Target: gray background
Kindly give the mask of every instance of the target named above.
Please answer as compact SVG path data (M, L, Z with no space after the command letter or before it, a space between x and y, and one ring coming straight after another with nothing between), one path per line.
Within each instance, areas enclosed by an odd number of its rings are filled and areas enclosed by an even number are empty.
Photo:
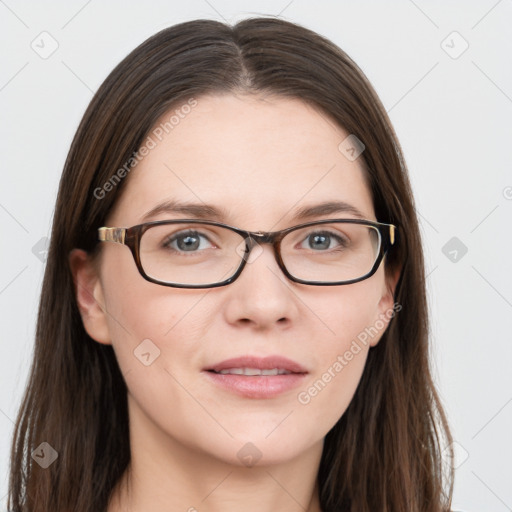
M75 129L93 93L111 70L131 49L160 29L193 18L208 18L233 22L251 15L273 14L304 25L332 39L359 64L376 89L390 115L404 151L414 189L425 244L435 375L456 439L457 467L454 507L470 511L512 511L512 436L512 343L512 273L510 269L512 242L512 174L510 168L512 149L512 0L450 1L403 0L389 1L237 1L141 2L57 1L47 2L0 0L0 33L2 37L0 72L1 165L0 196L0 234L2 242L0 277L0 327L2 333L0 363L0 510L5 509L8 456L14 420L26 380L32 353L38 299L44 268L44 237L48 237L60 173Z

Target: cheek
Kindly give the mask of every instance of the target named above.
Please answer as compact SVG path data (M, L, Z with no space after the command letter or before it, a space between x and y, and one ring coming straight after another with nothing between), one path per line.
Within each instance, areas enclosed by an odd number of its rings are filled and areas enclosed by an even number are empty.
M341 340L338 344L324 353L318 371L305 384L297 395L297 401L310 418L314 417L317 424L325 428L325 434L338 421L349 405L359 383L367 358L369 348L363 344L348 340Z
M158 425L158 432L170 433L184 444L203 439L205 427L212 431L220 427L205 411L208 402L200 396L197 380L201 366L199 357L206 327L206 316L201 298L196 291L189 294L185 291L168 289L144 282L135 287L111 288L105 302L113 306L109 309L109 326L112 337L112 343L118 363L128 388L135 428L153 429L150 424ZM236 444L230 450L236 454ZM222 430L217 435L225 434Z
M204 297L208 294L208 290L190 290L159 286L144 279L139 273L129 251L110 251L106 256L105 267L110 271L102 276L107 319L113 347L118 363L131 391L142 394L146 388L161 389L169 391L170 387L180 387L172 380L171 373L182 380L186 378L183 370L199 367L200 345L207 331L208 315L204 310ZM135 384L132 390L130 387L129 380Z
M373 325L378 317L380 295L378 286L370 279L352 285L328 290L319 290L316 295L310 295L307 301L317 321L320 342L315 348L327 355L333 351L346 350L354 338L364 338L363 334Z
M305 384L297 395L298 403L313 414L319 423L333 426L349 405L362 375L372 339L381 334L373 328L378 314L377 304L380 296L375 285L370 279L346 288L335 290L328 301L316 301L314 311L318 317L320 337L311 340L318 363L315 373Z
M184 291L161 287L149 282L144 281L131 286L111 288L106 300L109 328L114 349L121 365L132 366L134 356L138 358L138 352L147 349L156 356L163 356L160 361L170 362L170 353L172 353L172 360L178 362L180 354L192 351L192 340L198 339L204 330L194 309L201 310L200 300L201 296ZM189 322L189 317L195 320Z

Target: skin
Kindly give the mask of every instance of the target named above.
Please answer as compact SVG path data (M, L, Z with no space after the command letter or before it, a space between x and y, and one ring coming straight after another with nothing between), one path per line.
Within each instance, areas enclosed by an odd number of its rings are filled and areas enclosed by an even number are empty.
M379 342L387 324L397 277L386 276L383 263L371 278L351 285L326 287L302 285L288 280L276 263L269 244L232 284L214 289L185 290L160 286L145 280L138 272L128 247L106 242L95 265L82 250L74 250L69 259L77 287L77 298L85 329L97 343L112 344L127 384L132 461L110 503L109 512L124 510L162 512L171 510L196 511L320 511L316 481L325 436L348 407L363 371L368 351ZM292 216L295 208L328 200L345 200L360 209L368 220L376 220L371 195L365 182L362 158L350 162L337 148L349 134L299 99L226 94L197 97L198 104L138 165L127 178L126 187L104 225L126 227L141 223L143 215L164 199L175 198L225 207L227 224L254 231L272 231L299 224ZM250 399L212 385L201 371L207 365L245 354L263 356L276 353L300 362L309 372L303 385L270 399ZM379 318L386 324L308 404L299 403L297 395L321 378L366 327L373 326ZM149 367L142 364L132 353L148 337L160 349L160 355ZM236 453L250 441L261 453L261 459L252 467L246 466ZM164 213L150 219L191 218L186 215ZM318 218L356 218L346 213Z

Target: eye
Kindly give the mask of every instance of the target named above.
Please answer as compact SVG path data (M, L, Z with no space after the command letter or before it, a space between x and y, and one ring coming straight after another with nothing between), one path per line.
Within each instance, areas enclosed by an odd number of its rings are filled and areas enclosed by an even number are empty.
M348 246L348 241L344 238L332 232L326 231L319 231L308 234L303 243L307 243L309 245L307 247L301 246L303 248L323 251L328 249L343 248Z
M169 249L180 252L194 252L214 247L206 235L202 234L197 231L189 230L184 232L180 232L172 235L162 242L162 246Z

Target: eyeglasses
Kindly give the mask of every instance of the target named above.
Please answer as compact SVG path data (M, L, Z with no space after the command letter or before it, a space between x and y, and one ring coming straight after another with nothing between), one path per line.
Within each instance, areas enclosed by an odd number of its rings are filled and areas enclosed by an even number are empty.
M98 229L98 240L125 244L131 251L140 274L147 280L160 285L181 288L212 288L230 284L238 278L246 264L254 261L262 251L260 244L272 244L278 265L285 275L294 282L311 285L343 285L358 282L371 277L377 270L383 258L396 242L397 226L366 220L344 219L332 219L310 222L274 232L251 232L213 221L179 219L149 222L128 228L102 227Z

